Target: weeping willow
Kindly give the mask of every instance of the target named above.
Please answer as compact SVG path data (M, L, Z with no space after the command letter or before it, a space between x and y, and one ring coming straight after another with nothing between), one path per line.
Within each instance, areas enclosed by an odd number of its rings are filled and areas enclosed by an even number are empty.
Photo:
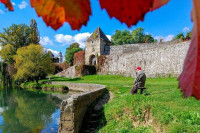
M0 88L6 88L6 89L11 87L12 85L12 80L8 72L7 71L7 64L3 62L0 62Z

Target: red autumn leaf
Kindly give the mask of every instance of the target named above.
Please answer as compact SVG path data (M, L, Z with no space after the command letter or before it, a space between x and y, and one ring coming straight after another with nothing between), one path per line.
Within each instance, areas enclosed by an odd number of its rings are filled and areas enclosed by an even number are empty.
M152 11L160 7L169 2L169 0L99 0L102 10L104 7L107 11L110 17L115 17L123 23L124 21L130 28L130 26L135 24L140 20L142 20L143 22L144 17L147 12Z
M193 96L197 98L198 99L200 99L200 4L199 0L193 0L192 21L193 19L194 24L192 33L192 37L190 47L187 54L184 64L183 72L182 73L179 77L179 85L181 88L182 93L183 91L184 96L188 97L189 96Z
M30 0L32 8L33 7L34 7L39 17L40 16L41 16L46 24L56 30L64 24L64 22L68 22L71 26L73 30L78 29L78 30L83 26L81 25L86 25L88 20L89 20L89 15L91 15L91 11L90 4L89 0Z
M14 10L12 4L10 0L0 0L0 2L4 4L9 10L9 11L13 11Z
M154 0L153 3L153 7L151 8L151 12L152 11L159 8L164 5L168 3L170 1L168 0Z

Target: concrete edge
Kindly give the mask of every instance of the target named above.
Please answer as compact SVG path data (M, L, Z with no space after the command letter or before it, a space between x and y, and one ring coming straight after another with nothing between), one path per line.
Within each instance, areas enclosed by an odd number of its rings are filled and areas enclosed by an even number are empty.
M62 101L60 108L61 113L60 116L60 120L58 133L77 133L80 131L82 123L85 113L87 110L87 109L91 104L93 102L100 96L101 96L104 91L106 88L106 86L105 85L93 84L79 83L61 82L52 82L52 84L56 84L65 85L70 89L72 88L78 90L82 90L82 92L71 95L70 97Z

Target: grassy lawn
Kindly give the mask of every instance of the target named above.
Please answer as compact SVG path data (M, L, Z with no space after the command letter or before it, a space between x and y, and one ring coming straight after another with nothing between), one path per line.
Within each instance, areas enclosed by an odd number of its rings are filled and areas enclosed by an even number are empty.
M105 117L108 123L97 132L105 133L116 132L125 133L132 132L130 133L160 132L164 132L181 133L186 132L191 133L195 132L200 132L200 102L193 98L183 98L179 88L178 90L178 82L176 78L147 78L146 84L148 95L141 95L139 94L135 95L131 95L130 92L133 82L134 78L120 76L106 75L94 75L90 76L86 76L79 78L74 79L55 77L52 78L53 81L76 82L81 83L91 83L107 85L107 89L113 93L114 97L112 101L104 105L104 109Z

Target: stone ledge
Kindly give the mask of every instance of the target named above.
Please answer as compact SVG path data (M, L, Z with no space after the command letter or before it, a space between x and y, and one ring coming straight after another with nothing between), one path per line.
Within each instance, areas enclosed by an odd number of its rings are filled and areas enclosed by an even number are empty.
M107 86L95 84L76 83L58 82L52 82L52 84L66 85L70 88L69 89L83 90L82 91L81 93L77 93L72 95L68 98L67 99L62 101L60 109L61 113L60 116L59 133L77 133L80 131L83 118L87 109L90 104L96 100L104 91L106 87Z

